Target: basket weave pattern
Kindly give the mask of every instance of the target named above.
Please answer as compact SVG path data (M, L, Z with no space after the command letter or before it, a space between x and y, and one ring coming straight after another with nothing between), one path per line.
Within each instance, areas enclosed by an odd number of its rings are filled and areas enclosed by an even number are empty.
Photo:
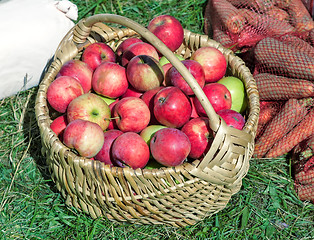
M228 62L228 67L231 74L240 78L245 84L249 101L249 110L244 129L240 131L229 127L214 114L209 115L211 127L216 133L212 146L202 161L196 160L191 163L185 163L176 167L165 167L158 169L140 169L134 170L130 168L111 167L99 161L94 161L78 156L64 145L60 141L50 128L52 112L48 106L46 95L48 86L55 78L62 65L70 59L79 58L85 47L94 42L101 41L105 42L115 50L124 39L131 37L141 37L140 33L129 28L130 22L122 24L128 28L120 28L110 27L102 22L110 21L118 23L129 20L124 18L107 14L81 20L62 40L50 65L39 87L35 107L37 120L41 135L42 145L42 152L46 160L57 188L65 199L67 204L85 212L94 218L103 217L116 221L127 221L142 224L164 224L181 227L193 224L223 209L230 199L232 195L238 192L242 184L242 180L249 168L249 160L253 153L259 110L259 98L255 82L249 70L242 60L216 42L203 35L196 34L186 30L183 45L175 52L186 58L190 57L193 52L202 46L212 46L223 52ZM159 47L157 42L148 41ZM173 63L172 59L170 55L169 61Z

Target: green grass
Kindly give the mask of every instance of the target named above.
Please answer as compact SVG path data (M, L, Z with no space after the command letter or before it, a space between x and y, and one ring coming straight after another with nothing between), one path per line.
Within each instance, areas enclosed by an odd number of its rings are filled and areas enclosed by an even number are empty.
M296 197L290 172L289 156L276 159L251 159L249 174L244 179L240 192L233 196L227 207L210 218L207 218L193 226L182 228L175 228L164 226L137 225L113 223L105 219L94 220L73 208L67 207L61 195L55 188L50 178L40 151L40 138L35 118L34 107L37 88L36 87L12 97L0 100L0 239L314 239L314 206L306 202L302 202ZM148 0L126 1L91 1L74 0L79 9L79 18L86 17L96 13L113 13L128 17L142 24L146 25L152 17L162 14L170 14L178 18L182 23L184 27L194 32L202 33L203 18L202 13L206 0L198 1L187 0L179 1L152 1Z

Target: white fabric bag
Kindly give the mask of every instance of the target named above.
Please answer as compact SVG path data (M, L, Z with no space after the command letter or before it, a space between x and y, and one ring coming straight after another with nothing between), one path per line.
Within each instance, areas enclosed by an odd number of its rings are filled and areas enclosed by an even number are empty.
M77 19L78 10L76 5L68 1L42 0L0 0L0 99L13 95L22 90L25 90L38 85L43 71L46 65L52 57L58 45L66 34L74 25L73 20Z

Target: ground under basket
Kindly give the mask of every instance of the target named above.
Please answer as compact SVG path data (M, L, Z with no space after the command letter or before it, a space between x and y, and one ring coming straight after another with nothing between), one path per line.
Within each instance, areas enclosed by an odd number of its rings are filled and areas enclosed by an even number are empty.
M231 74L240 78L245 83L249 104L246 122L243 130L238 130L227 126L218 116L213 109L202 90L187 69L163 43L145 28L131 20L122 16L107 14L100 14L81 20L62 40L55 54L53 61L48 67L43 79L40 84L37 96L35 109L42 142L42 152L51 171L52 178L67 204L85 212L94 218L103 217L120 222L126 221L139 224L163 224L181 227L194 224L203 219L225 208L232 195L238 192L242 184L242 180L249 168L249 161L254 151L254 139L257 126L259 110L259 97L255 82L249 70L241 59L228 49L204 35L196 34L185 29L184 42L176 52L185 58L190 57L193 52L202 46L211 46L220 50L225 56L228 62L228 70ZM196 160L191 163L185 163L176 167L164 167L160 169L140 169L134 170L130 168L111 167L103 163L78 156L61 142L51 129L52 113L48 105L46 95L48 86L55 78L62 65L69 60L80 58L82 52L85 47L94 42L101 41L105 42L115 50L122 41L130 37L142 37L155 46L174 65L189 84L205 109L209 118L210 126L216 133L212 146L202 161ZM122 28L108 27L107 23L121 24Z

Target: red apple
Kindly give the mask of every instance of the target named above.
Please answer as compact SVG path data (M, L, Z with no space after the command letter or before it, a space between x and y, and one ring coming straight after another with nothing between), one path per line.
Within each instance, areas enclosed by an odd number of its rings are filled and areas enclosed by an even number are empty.
M112 145L111 151L112 155L113 163L121 167L128 166L134 169L140 168L144 168L148 162L150 157L150 153L149 148L147 144L140 135L134 132L126 132L116 138Z
M152 138L150 142L150 147L151 153L154 159L161 164L168 167L177 166L183 163L189 154L191 149L191 144L187 135L178 129L172 128L165 128L157 131Z
M90 158L95 156L101 149L103 145L104 141L104 133L102 129L98 124L88 121L80 119L76 119L68 124L64 131L63 137L63 141L66 146L77 151L81 156Z
M227 125L233 127L237 129L242 130L245 124L245 120L243 116L241 114L234 110L228 109L224 109L217 112L217 114L225 121Z
M114 118L111 118L107 130L115 129L119 129L118 128L117 126ZM114 107L119 100L118 98L116 99L115 100L115 101L109 104L109 107L111 112L111 116L115 115L114 114Z
M167 86L171 85L171 82L168 81L170 80L169 77L167 77L169 70L174 66L170 63L166 63L166 64L162 66L164 73L164 80L162 84L163 86Z
M230 109L232 104L231 95L229 91L223 84L217 83L209 83L204 86L203 91L206 96L214 109L217 112L222 109ZM207 116L207 115L199 100L195 96L194 101L195 108L199 116Z
M126 74L126 69L118 64L111 62L104 62L95 69L92 79L92 87L95 92L103 96L111 98L115 98L119 97L125 93L129 85Z
M52 108L57 111L61 113L65 113L70 102L77 97L85 93L81 85L77 80L72 77L66 76L60 76L55 79L49 86L47 90L47 100Z
M174 52L175 51L180 47L183 41L184 35L184 30L180 22L175 17L168 15L159 15L151 20L148 25L147 27L149 31L150 31L158 37L170 50Z
M147 91L160 86L164 79L164 74L162 68L157 60L147 55L139 55L132 58L129 62L126 70L127 78L130 84L137 90L143 92Z
M131 45L127 48L125 50L121 57L121 64L122 66L126 66L133 57L140 55L147 55L152 57L158 60L159 58L158 52L156 50L151 44L144 42L139 42Z
M157 124L158 122L155 117L154 114L154 98L157 93L162 89L164 88L164 86L161 86L154 88L143 93L143 96L142 94L141 98L146 104L149 108L151 115L150 125L151 124Z
M181 89L185 94L190 95L194 95L193 91L185 80L175 67L172 67L168 72L166 76L166 78L170 78L165 80L167 81L165 82L170 82L172 85L177 87ZM205 83L205 78L204 71L202 67L197 61L191 60L185 60L181 61L183 64L190 72L202 89L204 87Z
M89 92L91 89L91 83L93 71L85 62L78 60L74 59L76 60L71 60L65 63L61 68L57 75L57 77L62 76L70 76L74 78L79 81L83 88L85 93Z
M178 128L184 125L189 120L191 116L192 110L191 104L187 96L178 88L173 86L169 86L162 89L155 95L154 100L154 114L158 122L168 127Z
M192 108L191 118L195 118L199 117L199 116L196 110L194 103L195 100L193 100L197 97L193 96L189 96L190 101Z
M216 82L222 78L225 75L227 67L227 62L225 57L221 51L213 47L208 46L206 47L202 47L196 50L192 55L190 59L199 62L202 66L204 70L205 74L205 82L208 83L212 82Z
M125 93L120 97L121 99L127 97L136 97L140 98L143 94L143 92L141 92L135 89L130 84L129 86Z
M69 105L67 111L67 119L69 123L77 119L81 119L90 121L96 123L105 131L108 127L111 115L109 107L103 99L97 95L93 93L86 93L74 99Z
M58 136L61 141L63 140L63 136L64 130L68 124L66 114L64 114L54 119L53 121L50 125L50 127L54 133Z
M187 135L190 141L191 145L191 150L188 156L194 159L202 159L202 157L206 154L210 147L212 143L213 139L213 131L210 129L209 122L208 118L204 117L200 117L192 119L183 126L181 130L183 132Z
M120 45L119 45L116 50L116 54L119 58L123 53L130 45L131 45L135 43L142 42L144 42L140 39L135 37L130 37L132 38L128 38L122 41Z
M119 136L123 134L123 132L119 130L115 129L113 129L105 132L104 133L104 143L101 149L95 157L95 159L105 163L111 166L113 166L111 154L111 147L115 139Z
M115 53L110 46L109 47L106 43L100 42L96 42L86 47L82 54L82 61L86 63L94 70L102 63L105 62L116 62L116 57Z
M119 129L124 132L128 132L130 131L135 132L139 132L145 128L149 124L150 120L150 112L148 107L142 99L135 97L127 97L118 101L114 107L113 112L114 110L114 116L116 124Z

